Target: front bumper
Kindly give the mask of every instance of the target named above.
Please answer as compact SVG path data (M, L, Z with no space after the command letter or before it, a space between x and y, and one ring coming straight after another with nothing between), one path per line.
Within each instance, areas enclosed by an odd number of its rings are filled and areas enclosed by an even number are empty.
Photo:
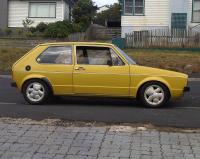
M16 82L11 82L11 87L17 87L17 86Z
M184 92L190 92L190 87L184 87Z

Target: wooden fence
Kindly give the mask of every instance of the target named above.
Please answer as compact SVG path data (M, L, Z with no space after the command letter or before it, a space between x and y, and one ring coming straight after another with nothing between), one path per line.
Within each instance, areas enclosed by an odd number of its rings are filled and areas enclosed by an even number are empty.
M125 47L128 48L200 48L200 32L197 32L189 30L173 29L174 30L164 29L158 29L160 30L141 31L135 31L131 33L125 35Z
M95 36L94 40L95 39L106 40L115 38L120 37L121 37L121 28L100 28L96 29L93 33L93 36Z
M114 38L121 37L121 28L111 28L103 27L98 25L94 25L94 24L90 26L86 32L87 36L87 39L90 40L110 40Z

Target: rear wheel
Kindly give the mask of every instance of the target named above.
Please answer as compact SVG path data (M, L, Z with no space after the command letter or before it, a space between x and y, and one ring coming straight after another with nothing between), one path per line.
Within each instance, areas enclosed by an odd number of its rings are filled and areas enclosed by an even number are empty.
M42 104L47 101L48 98L50 94L50 91L46 83L40 80L36 80L38 79L34 80L30 80L25 83L23 87L22 93L23 93L24 98L28 103L33 104L35 105Z
M157 108L161 107L168 102L169 98L170 98L170 94L168 88L166 86L159 82L149 82L145 84L141 87L139 94L139 98L142 103L146 106L152 108Z

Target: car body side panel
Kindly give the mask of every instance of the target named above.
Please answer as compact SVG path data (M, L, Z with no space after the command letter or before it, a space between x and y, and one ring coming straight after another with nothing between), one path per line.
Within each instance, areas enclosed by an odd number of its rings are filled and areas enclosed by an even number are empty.
M129 74L129 66L127 65L122 67L120 66L112 66L114 67L106 66L99 66L89 65L91 66L85 65L77 65L74 67L83 67L85 70L76 71L75 69L73 77L74 87L74 93L79 94L88 94L99 95L120 96L129 96L129 86L130 81Z

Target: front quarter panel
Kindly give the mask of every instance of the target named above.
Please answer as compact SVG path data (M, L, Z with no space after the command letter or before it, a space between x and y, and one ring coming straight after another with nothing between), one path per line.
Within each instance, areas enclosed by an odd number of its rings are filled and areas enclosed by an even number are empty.
M184 74L176 72L158 69L156 69L148 67L138 66L136 65L131 67L130 75L131 77L131 82L130 91L131 96L136 97L139 89L144 83L152 81L157 81L162 83L166 86L167 86L170 92L172 98L176 98L182 96L183 94L184 87L188 85L187 84L188 76Z

